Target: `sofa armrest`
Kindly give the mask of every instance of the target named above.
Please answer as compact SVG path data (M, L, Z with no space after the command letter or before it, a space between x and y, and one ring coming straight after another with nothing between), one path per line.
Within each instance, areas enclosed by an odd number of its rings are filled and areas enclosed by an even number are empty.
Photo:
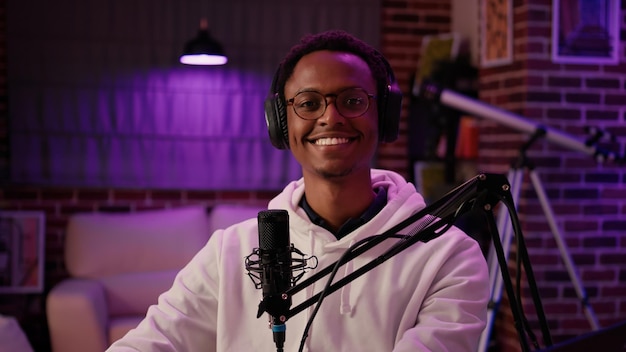
M46 308L50 335L53 351L71 352L76 351L86 352L91 351L103 351L108 347L107 328L107 302L102 284L94 280L84 279L66 279L54 287L48 295Z

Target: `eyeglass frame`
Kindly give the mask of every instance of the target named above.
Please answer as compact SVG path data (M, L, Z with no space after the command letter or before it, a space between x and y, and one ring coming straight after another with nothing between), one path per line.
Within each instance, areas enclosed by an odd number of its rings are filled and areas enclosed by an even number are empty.
M369 110L370 106L370 99L376 100L377 96L360 87L350 87L340 91L337 93L321 94L323 93L313 90L307 90L299 92L293 97L286 100L286 105L292 105L293 110L296 115L300 118L304 120L310 121L314 121L320 118L325 114L328 107L331 103L328 102L328 97L335 97L334 103L338 113L343 117L347 119L351 119L363 116ZM348 117L341 113L337 107L336 101L339 95L350 90L358 90L364 92L368 98L367 102L367 106L363 112L359 115L353 116ZM325 106L323 110L320 115L314 118L307 118L303 117L297 112L295 103L295 98L299 95L305 93L314 93L319 95L324 98Z

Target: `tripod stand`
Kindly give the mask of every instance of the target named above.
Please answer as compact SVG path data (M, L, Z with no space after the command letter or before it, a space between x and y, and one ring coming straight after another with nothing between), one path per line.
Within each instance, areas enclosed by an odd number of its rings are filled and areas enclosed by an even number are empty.
M586 316L593 330L599 330L599 324L593 310L588 301L587 295L578 277L572 260L555 220L554 214L541 182L532 162L528 159L526 152L534 141L545 134L545 130L539 128L521 148L518 160L513 163L508 173L508 179L511 186L511 193L515 204L518 204L519 196L524 175L527 171L532 185L536 193L547 222L554 237L563 261ZM494 249L490 248L488 259L491 298L488 310L487 324L479 342L479 351L486 351L497 310L501 301L502 291L502 277L498 271L498 262L494 254ZM498 214L498 230L500 234L503 251L508 255L513 234L510 221L505 208L501 208Z

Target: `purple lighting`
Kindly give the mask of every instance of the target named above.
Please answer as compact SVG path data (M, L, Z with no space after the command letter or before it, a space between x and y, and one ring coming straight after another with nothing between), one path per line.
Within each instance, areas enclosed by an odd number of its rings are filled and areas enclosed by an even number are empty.
M191 65L225 65L228 61L227 57L222 55L195 54L189 54L180 56L180 62L184 64Z
M220 43L213 38L211 36L208 30L208 22L204 17L200 22L200 28L196 37L186 43L182 54L180 58L180 63L191 65L222 65L226 64L228 60Z

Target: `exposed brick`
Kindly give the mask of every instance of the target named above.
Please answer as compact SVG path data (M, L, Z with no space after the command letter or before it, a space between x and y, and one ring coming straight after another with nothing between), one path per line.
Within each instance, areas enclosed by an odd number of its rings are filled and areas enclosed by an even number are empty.
M583 213L587 215L617 215L619 210L616 205L608 204L594 204L592 205L587 205L583 206Z
M562 328L566 329L577 330L581 332L586 331L588 331L589 327L589 322L583 317L579 318L571 318L562 320Z
M79 201L105 201L109 200L109 191L102 189L80 189L76 191L76 199Z
M611 269L587 269L582 272L581 276L581 280L585 282L596 281L614 281L617 276L616 271Z
M119 201L126 200L124 201L142 202L148 199L150 192L143 190L130 190L127 189L123 190L111 190L111 201ZM108 191L106 195L107 198L103 199L108 199ZM81 199L82 197L82 191L81 193ZM101 196L104 196L102 193Z
M601 71L601 66L599 65L585 64L563 64L562 67L566 70L564 71L573 72L597 72ZM609 66L605 66L604 69Z
M547 109L546 115L548 118L561 119L576 120L576 121L580 120L582 114L581 113L580 109L568 109L565 108L561 109Z
M128 213L132 211L132 206L130 205L101 205L97 207L97 211L99 212L114 213Z
M232 191L222 191L218 193L218 199L221 200L237 201L244 200L248 200L253 199L253 197L252 193L248 192Z
M558 70L560 65L558 64L553 63L549 60L529 59L522 64L525 69L532 70L538 70L545 71L554 70L554 71Z
M567 281L569 280L569 276L566 270L550 270L546 272L545 279L549 281L558 282L562 282Z
M548 78L548 84L549 86L558 87L580 87L581 85L582 80L581 78L571 77L557 77L553 76Z
M603 71L607 73L608 74L613 74L617 73L622 74L626 73L626 65L623 64L623 62L618 65L608 65L603 67Z
M560 259L557 256L545 254L532 254L531 256L531 260L533 267L535 267L545 265L554 265L560 263ZM526 243L528 248L531 248L528 243Z
M85 204L80 203L82 204L62 204L59 209L60 214L67 215L69 215L77 213L86 213L95 211L94 205L93 204L83 203Z
M618 183L619 181L619 175L618 175L614 173L610 173L606 172L608 173L589 173L585 174L585 182L592 183L601 183L605 184Z
M616 308L617 305L615 301L607 302L600 302L592 300L591 301L590 303L596 315L612 314L616 312L617 306Z
M559 167L562 163L562 159L558 157L550 157L547 156L543 157L535 157L532 159L535 166L544 169L542 168L555 167Z
M387 10L396 9L405 9L409 6L407 1L393 0L383 0L383 8Z
M570 298L579 298L577 293L574 287L571 278L570 281L567 286L563 289L563 297ZM600 293L599 292L598 286L590 285L584 285L585 292L589 298L598 297Z
M608 285L603 287L601 291L603 295L603 296L608 297L622 297L620 298L626 297L626 285L616 286L612 286Z
M602 230L605 231L623 231L626 227L626 220L607 220L602 223ZM626 255L623 256L626 258Z
M583 175L572 173L568 173L557 172L553 173L544 174L542 180L543 178L544 183L557 183L555 184L579 183L582 179Z
M434 0L428 1L429 0L423 1L418 1L412 0L414 1L410 1L410 7L416 9L436 12L437 11L444 10L447 12L449 12L451 8L450 0L446 0L438 1Z
M56 212L57 207L55 203L50 203L46 202L44 205L38 202L36 203L26 203L22 204L19 208L20 211L41 211L45 212L46 216L50 216L48 215L53 214Z
M622 253L602 253L599 257L599 264L604 265L616 265L614 264L622 265L626 265L626 256ZM621 228L624 229L624 227Z
M616 199L621 200L626 199L626 189L621 189L608 187L604 189L603 189L601 194L603 199ZM622 181L621 183L622 185L626 182Z
M569 103L583 104L600 104L601 98L600 94L582 93L565 93L565 101Z
M583 241L585 248L614 248L616 245L617 241L615 237L609 237L603 236L605 237L597 236L599 237L595 237L585 238Z
M187 199L192 200L213 200L217 199L217 191L192 190L187 192Z
M588 78L584 80L587 87L594 88L613 88L617 89L620 88L620 82L618 79L600 78Z
M50 200L55 201L66 201L73 200L75 195L74 191L70 189L63 189L51 188L42 190L41 195L42 199Z
M530 76L525 77L526 85L530 87L537 86L542 86L545 84L545 80L544 77L540 76L532 75L528 75Z
M577 264L575 265L593 265L597 264L596 259L596 255L592 253L574 253L570 256L572 256L572 260Z
M512 78L509 78L504 80L503 85L508 88L513 87L519 86L524 84L524 78L522 77L516 77Z
M572 221L566 221L564 226L564 230L574 233L576 232L580 232L593 231L598 230L599 226L597 221L589 220L590 221L574 220Z
M588 120L593 121L603 120L608 121L618 121L619 117L619 112L617 111L607 111L589 110L586 114Z
M560 93L548 92L536 92L532 91L534 92L527 92L526 97L527 101L532 102L560 102L561 100L561 95Z
M543 9L532 8L528 10L527 16L527 20L530 22L546 22L551 20L551 16L550 12Z
M40 194L39 190L34 189L18 188L8 188L3 191L3 195L5 199L34 200L40 199Z
M598 199L599 191L596 189L587 189L581 188L579 189L567 189L563 191L564 198L571 199Z
M157 200L162 201L164 200L179 201L183 198L182 197L181 191L175 190L155 190L150 193L150 198L153 200Z
M605 97L605 104L610 105L612 105L623 106L625 101L626 101L626 94L607 94Z
M395 22L411 22L416 23L420 22L420 16L416 14L403 14L399 13L401 14L392 14L390 19Z
M575 303L567 302L557 302L559 303L554 302L556 303L545 304L544 306L544 310L546 314L567 314L573 312L571 311L576 311L577 307Z
M439 16L427 15L425 16L424 17L424 22L427 23L447 24L449 25L451 20L449 16Z

